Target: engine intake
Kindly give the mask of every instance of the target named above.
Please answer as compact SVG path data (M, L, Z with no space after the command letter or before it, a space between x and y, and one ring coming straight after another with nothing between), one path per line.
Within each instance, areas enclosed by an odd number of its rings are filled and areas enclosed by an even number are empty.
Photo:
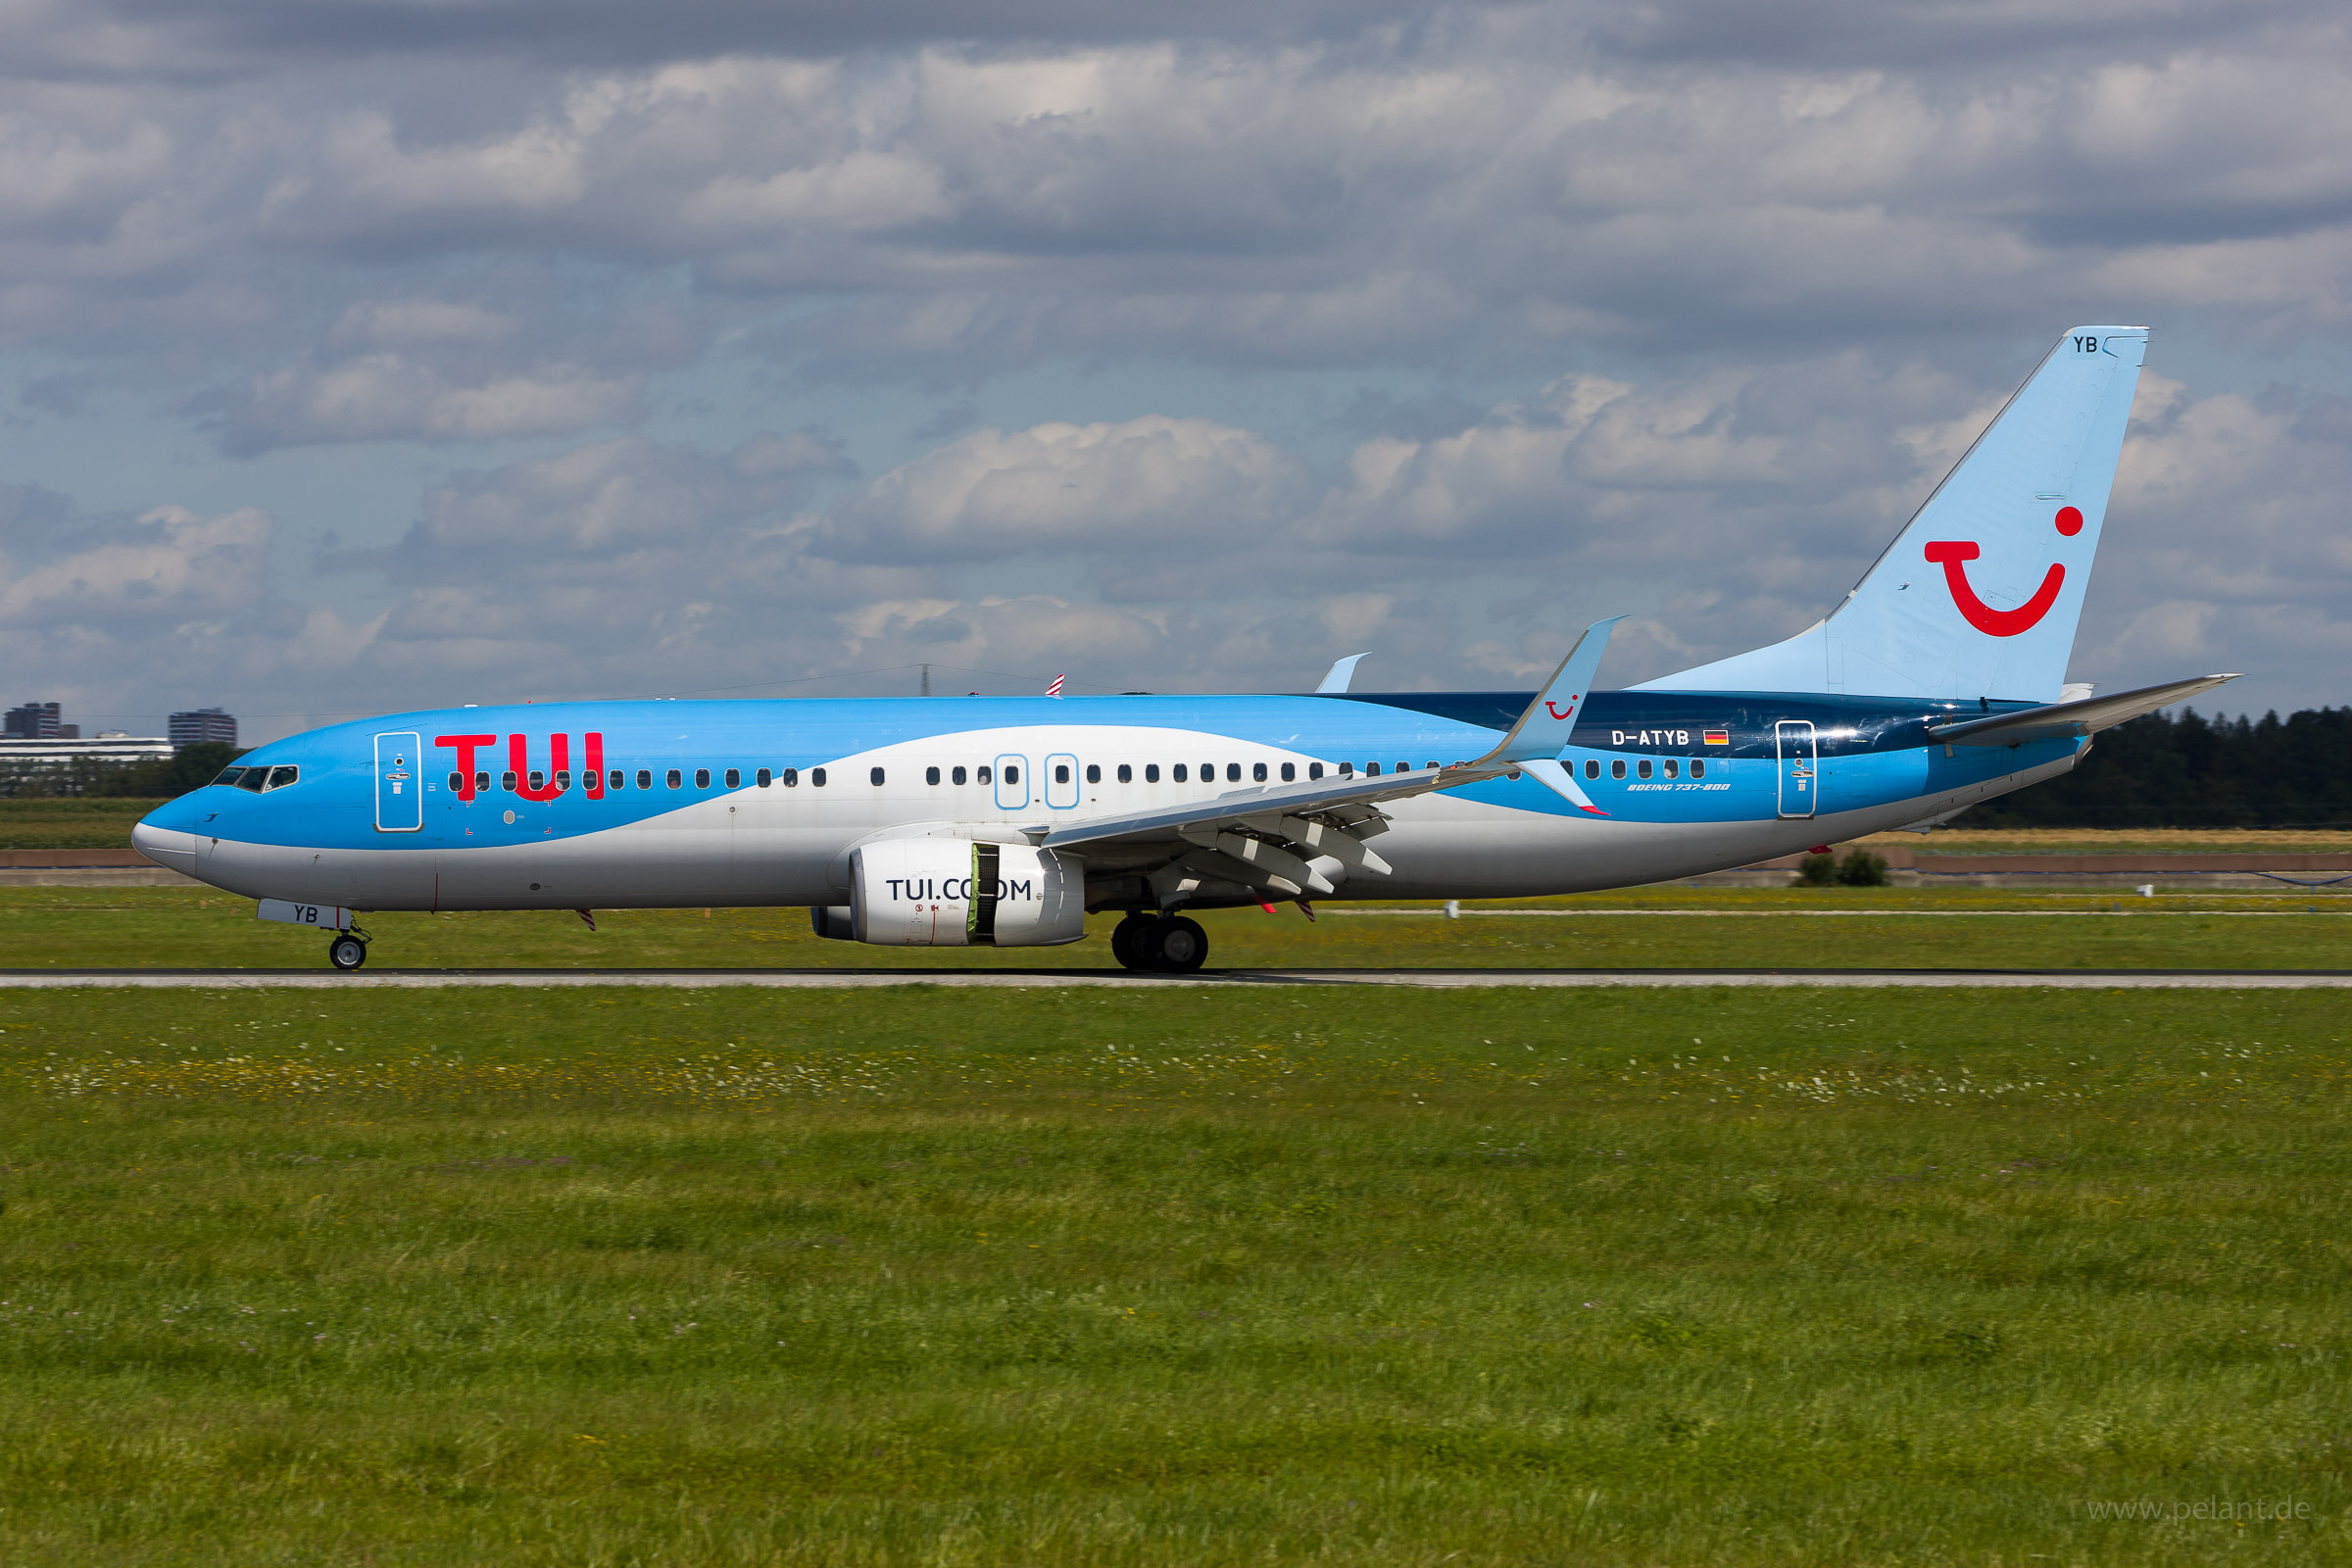
M850 867L852 897L847 933L840 931L839 909L813 909L812 922L820 936L845 935L874 945L940 947L985 946L1011 947L1057 945L1081 940L1085 933L1084 868L1078 860L1033 847L951 839L899 839L862 846L852 853Z

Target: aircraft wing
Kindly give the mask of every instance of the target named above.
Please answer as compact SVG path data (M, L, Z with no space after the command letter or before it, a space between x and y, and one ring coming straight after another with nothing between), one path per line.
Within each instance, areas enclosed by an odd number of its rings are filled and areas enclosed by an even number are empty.
M1199 873L1258 886L1289 898L1335 891L1335 884L1309 862L1329 857L1352 871L1385 876L1391 867L1361 842L1387 830L1383 804L1503 776L1533 775L1589 813L1602 815L1557 760L1615 621L1598 622L1589 630L1501 742L1480 759L1379 776L1335 774L1316 780L1250 787L1192 802L1073 821L1033 832L1041 849L1164 848Z
M2166 684L1952 723L1929 725L1930 737L1946 745L2008 746L2038 739L2086 736L2158 710L2239 677L2233 673L2219 673Z

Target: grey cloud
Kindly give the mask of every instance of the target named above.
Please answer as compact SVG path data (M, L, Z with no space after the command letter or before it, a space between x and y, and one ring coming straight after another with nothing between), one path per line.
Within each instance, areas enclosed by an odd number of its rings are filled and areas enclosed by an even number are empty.
M343 0L333 5L287 0L216 0L196 6L168 0L116 0L75 8L82 13L45 52L50 70L100 73L123 68L226 71L256 60L334 58L359 53L477 56L489 52L566 66L631 66L734 53L814 56L940 42L1030 44L1218 37L1271 42L1352 31L1427 10L1400 0L1204 0L1179 9L1120 0L1008 0L949 4L936 0L869 0L850 7L816 0L675 0L655 9L627 0Z
M840 508L814 540L813 548L843 561L979 561L1045 551L1155 558L1177 553L1244 549L1305 496L1303 471L1296 461L1254 433L1202 419L1152 416L1116 424L1049 424L1011 433L987 428L964 436L880 477L864 495Z
M1638 606L1623 657L1668 666L1793 630L1839 593L2054 331L2121 316L2202 340L2206 376L2145 411L2084 634L2098 675L2184 658L2272 664L2315 692L2337 677L2343 407L2304 388L2239 395L2291 347L2339 356L2352 312L2352 61L2333 13L2284 4L1863 5L1233 6L589 4L166 4L21 5L0 32L0 339L38 358L9 420L77 421L85 450L123 387L199 422L240 464L295 446L423 443L415 529L390 551L335 558L351 597L325 610L235 597L229 563L299 549L316 520L224 505L59 523L65 543L4 546L50 589L18 604L94 669L149 657L134 602L222 620L222 667L382 692L496 668L514 683L690 681L716 668L839 669L912 658L1076 661L1093 638L1160 684L1253 683L1374 640L1427 679L1497 679L1540 663L1584 597ZM853 487L849 449L786 427L851 390L880 477ZM238 628L292 627L316 650L308 678ZM1098 411L1073 366L1124 375L1116 413ZM2220 561L2200 530L2220 516L2245 540ZM773 393L795 413L720 407Z

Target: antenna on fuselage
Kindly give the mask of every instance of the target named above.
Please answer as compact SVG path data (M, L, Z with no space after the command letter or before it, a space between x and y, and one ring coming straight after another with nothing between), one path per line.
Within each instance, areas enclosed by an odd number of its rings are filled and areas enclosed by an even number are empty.
M930 675L931 665L927 662L921 664L920 687L919 695L928 698L931 694L931 680Z

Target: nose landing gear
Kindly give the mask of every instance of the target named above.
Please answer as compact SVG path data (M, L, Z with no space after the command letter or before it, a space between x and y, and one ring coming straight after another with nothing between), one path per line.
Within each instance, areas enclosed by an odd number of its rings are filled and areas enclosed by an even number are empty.
M331 966L342 971L357 971L367 959L368 944L366 936L355 927L349 931L336 934L330 941L328 956Z
M1140 913L1129 914L1113 931L1111 942L1113 956L1129 970L1176 974L1196 972L1204 963L1208 948L1207 935L1197 921L1178 915L1156 918Z

